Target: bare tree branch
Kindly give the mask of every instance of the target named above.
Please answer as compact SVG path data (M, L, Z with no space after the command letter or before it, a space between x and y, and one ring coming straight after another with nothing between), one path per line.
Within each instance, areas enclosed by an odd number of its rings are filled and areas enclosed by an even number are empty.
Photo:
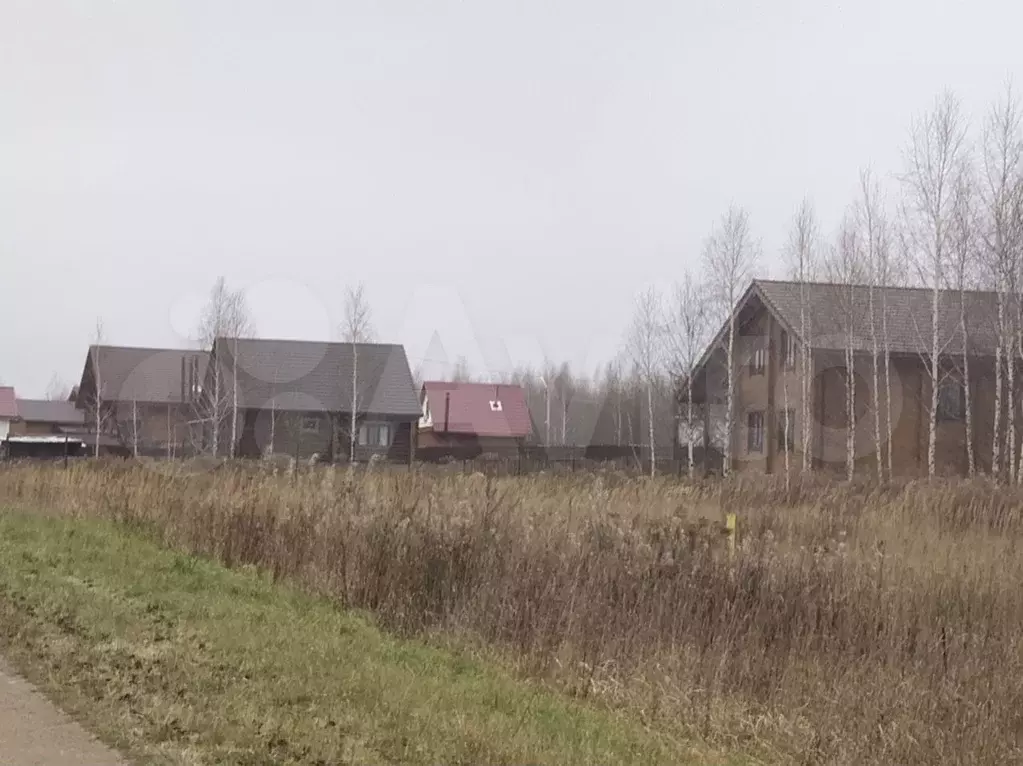
M351 344L352 352L351 411L348 423L349 462L354 464L359 424L359 412L362 404L361 400L359 372L359 344L370 342L373 335L370 309L363 285L360 284L347 290L345 304L344 315L341 331L344 342Z
M723 471L726 475L731 471L734 422L735 392L735 341L737 332L735 308L739 297L751 278L759 256L760 246L751 236L748 212L734 204L724 215L705 243L703 260L707 273L711 297L728 317L726 356L726 391L725 440L723 460Z
M929 359L931 387L928 438L928 476L933 477L935 472L938 394L942 345L940 319L940 302L948 265L951 229L957 203L956 199L968 154L965 125L957 99L947 91L938 98L932 110L914 121L909 144L905 152L906 172L901 176L906 195L904 215L908 245L922 281L930 286L932 294L931 339Z

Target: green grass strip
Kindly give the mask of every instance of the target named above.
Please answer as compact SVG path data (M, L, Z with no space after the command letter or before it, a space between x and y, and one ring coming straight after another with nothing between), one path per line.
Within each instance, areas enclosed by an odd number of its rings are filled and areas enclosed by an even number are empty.
M0 649L23 672L99 736L141 763L202 764L612 764L667 764L720 762L628 717L564 697L470 658L384 634L363 618L250 572L229 570L208 561L165 550L116 525L0 511Z

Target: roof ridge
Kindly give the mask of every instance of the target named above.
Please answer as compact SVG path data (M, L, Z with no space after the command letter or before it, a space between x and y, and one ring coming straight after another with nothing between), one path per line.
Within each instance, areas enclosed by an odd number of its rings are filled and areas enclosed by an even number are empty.
M186 353L209 353L204 349L180 348L162 347L140 346L105 344L93 344L89 344L89 349L109 349L137 351L165 352Z
M448 381L437 379L423 381L423 385L443 385L474 386L490 387L517 388L524 388L521 384L517 383L494 382L478 381Z
M867 283L856 282L852 283L845 283L832 281L812 280L801 282L797 280L785 280L762 278L756 277L751 281L756 284L783 285L797 287L801 285L808 287L832 287L869 289L871 285ZM872 287L879 290L893 290L911 292L922 292L929 293L933 291L931 287L884 284L879 284ZM942 287L939 292L948 293L956 293L965 292L971 294L996 295L998 291L987 289L972 289L961 290L957 288Z
M218 340L244 342L288 343L301 344L308 344L346 346L352 345L350 341L330 340L320 340L285 338L279 338L259 337L255 338L237 337L226 335L219 335L214 338L214 343ZM402 344L391 342L361 341L354 344L361 346L396 347L402 347Z

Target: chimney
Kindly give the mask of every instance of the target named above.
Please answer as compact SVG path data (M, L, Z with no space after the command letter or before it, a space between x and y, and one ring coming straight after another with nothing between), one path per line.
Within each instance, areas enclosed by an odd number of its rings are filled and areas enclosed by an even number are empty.
M446 392L445 403L444 432L447 432L449 428L450 404L450 391Z

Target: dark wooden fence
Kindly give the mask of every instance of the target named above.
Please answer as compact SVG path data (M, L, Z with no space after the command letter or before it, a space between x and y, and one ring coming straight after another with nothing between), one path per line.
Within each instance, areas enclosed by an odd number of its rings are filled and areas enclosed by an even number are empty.
M478 472L490 475L523 475L541 472L568 472L602 470L613 470L634 474L647 474L650 469L649 449L639 445L594 445L585 447L565 446L539 447L530 446L494 452L482 452L478 450L420 449L416 451L416 463L423 466L442 468L470 473ZM684 447L673 451L669 448L657 456L656 463L657 474L688 474L688 456ZM717 451L710 452L710 464L706 466L703 447L694 451L694 464L701 475L709 471L720 470L721 456Z

